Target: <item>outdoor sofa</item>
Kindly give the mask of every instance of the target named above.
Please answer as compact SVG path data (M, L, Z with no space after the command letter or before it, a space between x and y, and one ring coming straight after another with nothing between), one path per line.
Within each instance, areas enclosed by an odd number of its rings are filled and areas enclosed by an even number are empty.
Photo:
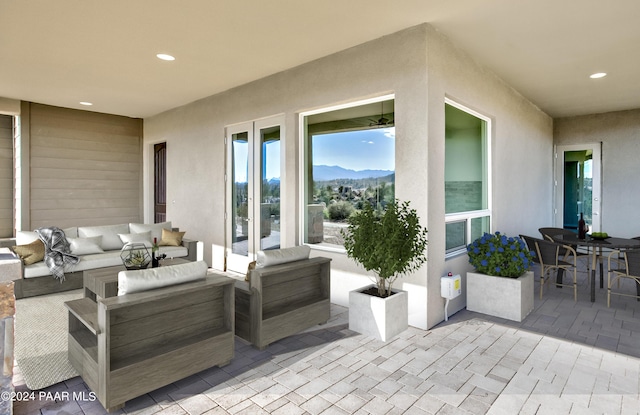
M169 258L184 258L191 261L202 260L203 246L202 242L184 238L183 233L172 227L172 223L168 221L155 224L130 223L110 225L72 227L63 229L64 235L70 244L71 253L79 257L79 262L65 269L63 282L53 277L42 256L37 250L43 246L39 242L39 237L36 231L18 231L16 235L16 244L11 248L23 258L21 278L14 280L16 299L82 288L82 275L84 270L122 265L121 250L125 243L144 243L151 254L151 246L154 239L160 244L158 254L165 254Z

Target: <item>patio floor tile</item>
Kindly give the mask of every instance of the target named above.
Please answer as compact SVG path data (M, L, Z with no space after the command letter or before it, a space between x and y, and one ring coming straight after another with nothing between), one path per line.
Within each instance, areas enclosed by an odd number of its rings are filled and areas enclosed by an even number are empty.
M606 308L606 290L597 288L595 304L590 302L585 276L578 274L581 279L577 303L566 290L546 286L542 301L536 292L534 311L522 322L514 322L462 310L429 331L412 328L385 343L348 330L348 309L333 304L330 322L282 340L261 351L236 338L235 358L224 368L212 368L128 402L121 413L141 415L152 414L351 414L375 415L414 414L600 414L604 413L637 414L640 407L640 302L622 297L613 297L611 308ZM64 414L92 415L106 413L97 402L65 400L61 402L39 401L14 403L14 415ZM50 387L46 391L88 391L79 377ZM17 367L14 382L18 391L27 389Z

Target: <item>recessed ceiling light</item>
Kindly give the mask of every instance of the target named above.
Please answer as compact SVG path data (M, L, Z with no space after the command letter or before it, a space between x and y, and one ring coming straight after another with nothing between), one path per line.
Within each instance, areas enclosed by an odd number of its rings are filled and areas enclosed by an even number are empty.
M600 73L595 73L591 75L590 76L591 79L596 79L605 77L607 74L603 72L598 72Z
M160 53L156 55L159 59L167 61L174 61L175 59L176 58L172 56L167 54Z
M92 106L93 104L91 102L81 101L80 104L86 106Z

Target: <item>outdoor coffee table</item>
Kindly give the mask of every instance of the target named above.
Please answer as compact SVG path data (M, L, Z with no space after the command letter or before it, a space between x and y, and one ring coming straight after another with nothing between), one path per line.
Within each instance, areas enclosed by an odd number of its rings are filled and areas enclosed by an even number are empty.
M599 260L600 280L600 288L603 288L603 264L600 259L602 255L602 249L608 249L615 250L636 248L640 247L640 240L623 238L611 237L603 239L596 239L588 236L584 239L579 239L577 234L568 234L564 235L556 235L551 237L557 242L569 245L585 246L587 249L592 251L591 282L591 297L590 295L591 302L595 302L595 284L596 270Z
M83 276L84 296L94 300L117 296L118 290L118 273L127 269L122 265L114 266L83 271ZM191 262L182 258L173 258L169 259L165 259L161 261L161 266L166 266L182 264Z

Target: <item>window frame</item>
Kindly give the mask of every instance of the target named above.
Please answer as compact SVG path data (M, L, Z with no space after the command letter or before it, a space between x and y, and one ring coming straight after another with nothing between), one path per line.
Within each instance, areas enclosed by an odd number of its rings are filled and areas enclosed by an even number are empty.
M489 117L478 112L445 96L444 103L454 107L485 122L486 128L483 139L484 165L484 169L483 173L486 178L486 191L487 207L483 209L461 212L449 213L445 213L445 226L450 223L465 222L465 232L464 239L467 243L462 246L450 249L445 252L445 260L466 253L466 245L472 242L472 230L471 221L475 219L487 217L489 221L489 232L492 232L493 227L492 206L492 153L491 148L493 133L492 119Z
M300 245L306 245L313 249L330 252L343 253L347 252L344 248L337 245L333 246L326 244L316 244L305 242L305 234L307 227L306 201L307 163L308 150L306 141L307 135L305 117L323 113L366 105L389 100L395 100L395 94L391 93L368 98L351 101L341 104L325 106L311 110L303 111L298 114L299 155L299 206L298 241ZM395 171L395 162L394 164L394 173Z

